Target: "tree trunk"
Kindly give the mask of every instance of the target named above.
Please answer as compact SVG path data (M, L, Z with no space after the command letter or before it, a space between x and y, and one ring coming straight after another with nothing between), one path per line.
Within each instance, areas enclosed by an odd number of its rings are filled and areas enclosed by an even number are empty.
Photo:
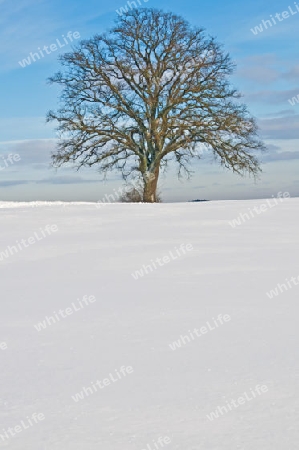
M150 203L155 203L157 200L157 187L159 175L159 163L152 171L148 171L143 174L144 185L143 198L143 202Z

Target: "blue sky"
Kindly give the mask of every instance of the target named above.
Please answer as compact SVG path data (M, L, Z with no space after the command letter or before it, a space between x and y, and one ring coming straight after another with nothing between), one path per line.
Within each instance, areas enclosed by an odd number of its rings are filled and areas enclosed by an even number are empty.
M105 2L98 0L86 0L82 2L66 0L0 0L0 74L1 98L0 121L0 200L78 200L97 201L124 184L118 174L111 174L105 182L95 168L76 172L71 167L56 171L50 167L50 152L55 146L57 137L53 125L45 124L45 115L49 109L57 109L59 91L57 87L47 85L47 78L59 69L57 58L59 54L72 48L63 41L69 31L79 33L83 40L112 27L118 15L116 11L127 4L124 0L112 0ZM252 115L256 117L260 128L260 134L269 149L262 159L262 174L258 182L232 174L217 166L209 154L204 154L203 159L193 167L194 174L191 180L178 181L172 168L161 180L161 190L164 201L184 201L197 198L220 199L262 198L276 196L279 191L288 191L293 196L299 196L299 154L298 149L299 127L299 101L292 105L288 100L299 95L299 11L293 1L263 1L251 0L250 2L193 0L177 1L140 0L144 7L154 7L179 14L195 25L202 26L222 44L238 67L231 81L242 93ZM57 38L65 46L50 53L23 68L19 62L40 48L57 43ZM12 164L6 160L9 154L19 154L21 159ZM278 14L275 24L265 26L263 22ZM262 24L262 31L251 31Z

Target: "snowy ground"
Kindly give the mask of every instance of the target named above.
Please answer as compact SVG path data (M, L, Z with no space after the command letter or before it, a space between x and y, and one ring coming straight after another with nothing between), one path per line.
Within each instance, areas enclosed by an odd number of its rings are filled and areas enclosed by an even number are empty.
M277 450L298 448L299 439L298 302L299 287L290 279L299 275L298 257L299 243L298 225L299 199L287 199L257 215L251 209L262 204L264 200L155 205L121 204L98 207L90 203L0 203L0 253L1 289L0 334L0 448L15 450L212 450ZM251 210L250 217L234 227L228 222ZM226 404L218 418L211 420L206 416ZM83 389L96 385L97 379L101 388L85 395ZM143 276L135 276L143 265L153 265ZM47 317L49 322L38 332L35 326ZM181 339L181 347L173 351L170 344ZM268 391L253 396L257 385ZM231 320L218 322L219 313ZM93 300L89 304L82 303L85 295ZM60 321L49 319L56 313ZM277 285L288 282L287 289ZM194 330L203 330L197 337ZM244 401L236 404L241 395Z

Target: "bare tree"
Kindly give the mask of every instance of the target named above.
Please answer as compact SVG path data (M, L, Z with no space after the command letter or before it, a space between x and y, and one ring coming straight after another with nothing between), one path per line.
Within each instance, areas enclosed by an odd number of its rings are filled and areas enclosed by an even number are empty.
M192 27L181 17L155 9L136 9L118 18L116 25L108 34L99 35L81 42L73 52L62 55L60 61L65 70L54 75L49 81L62 86L61 107L57 112L49 111L47 119L57 121L61 139L56 152L52 156L55 167L71 161L77 168L96 165L104 175L109 170L120 170L124 179L138 177L143 181L143 202L155 202L160 169L165 169L171 159L177 163L179 176L184 172L190 177L190 164L193 158L201 158L199 147L205 145L222 165L241 175L248 173L256 176L260 169L255 152L263 149L263 143L258 139L256 123L243 104L236 100L241 96L231 86L228 79L234 68L229 56L223 52L221 46L212 38L206 36L203 29Z

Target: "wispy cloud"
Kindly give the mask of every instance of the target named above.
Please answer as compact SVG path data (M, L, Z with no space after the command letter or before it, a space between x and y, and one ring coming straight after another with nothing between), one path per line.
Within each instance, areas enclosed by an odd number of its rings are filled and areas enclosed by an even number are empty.
M28 180L24 179L20 180L0 180L0 187L11 187L20 185L33 184L58 185L68 185L73 184L75 185L89 183L97 183L101 180L97 179L85 179L79 176L70 176L66 175L66 176L62 175L62 176L44 178L39 180L28 179Z
M263 114L263 118L276 118L288 116L291 116L297 113L295 111L294 109L285 109L287 110L282 110L274 112Z
M298 95L298 86L296 89L282 90L271 90L259 91L252 93L245 94L245 98L247 102L254 102L263 103L269 105L287 103L288 99Z
M27 180L10 180L4 181L6 180L0 180L0 186L3 187L9 187L21 185L28 184L31 182Z
M299 150L298 152L294 151L289 151L279 152L275 151L268 154L263 155L262 160L265 163L269 162L282 161L286 161L299 159Z
M90 183L99 182L99 179L84 179L79 176L75 176L64 175L60 176L55 176L36 181L37 184L64 184L62 185L69 184L73 184Z
M18 166L30 166L34 164L43 164L49 166L51 159L51 153L54 149L56 144L56 139L40 139L36 140L10 141L0 142L0 153L2 154L15 153L19 154L21 158L20 162L18 162Z
M35 117L0 117L0 134L2 141L19 141L50 138L55 138L55 125L51 123L50 124L46 123L45 116L39 116Z
M287 139L285 140L294 139L299 139L299 114L296 114L279 118L267 119L262 119L258 121L262 134L264 139Z

